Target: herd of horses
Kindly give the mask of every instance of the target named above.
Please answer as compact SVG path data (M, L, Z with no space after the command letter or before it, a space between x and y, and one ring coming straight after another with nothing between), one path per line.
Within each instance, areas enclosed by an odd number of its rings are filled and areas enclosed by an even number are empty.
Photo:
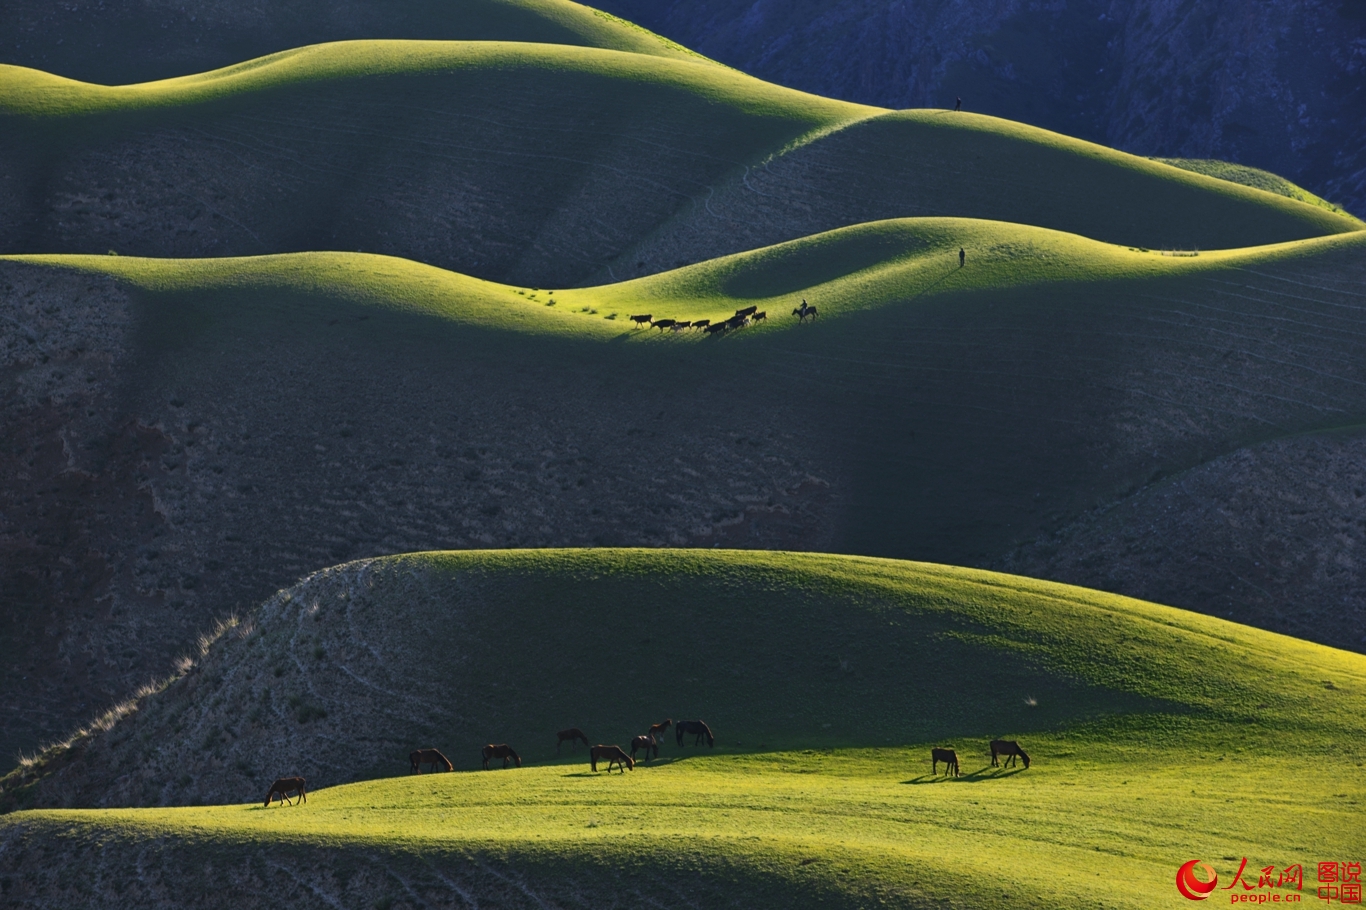
M647 325L662 332L666 329L676 332L700 329L707 334L715 334L745 327L767 320L767 311L758 311L757 306L736 310L732 317L715 321L708 319L688 321L669 318L654 319L652 314L631 315L629 319L639 328ZM803 299L800 307L793 310L792 315L797 316L803 324L807 318L815 319L818 315L817 308L810 305Z
M671 718L650 726L647 732L631 738L629 754L618 745L592 744L584 732L576 727L557 732L556 754L567 740L575 750L580 740L588 747L591 770L596 773L600 762L604 762L608 774L615 766L622 774L635 768L637 753L643 751L646 761L659 755L659 744L665 733L672 725L678 747L685 746L685 736L693 735L693 745L699 745L704 738L709 746L714 747L715 738L707 724L698 719L674 722ZM1017 741L991 740L991 767L1001 767L1000 759L1005 758L1004 768L1013 767L1018 759L1026 770L1030 767L1030 758ZM265 800L265 808L275 799L294 806L289 794L295 794L301 802L306 802L305 780L302 776L277 779L270 787ZM452 762L436 748L423 748L409 753L410 773L421 773L424 765L434 772L439 769L449 772L454 770ZM508 744L487 744L482 749L482 768L489 771L491 760L502 759L504 769L512 762L519 768L523 765L520 756ZM959 758L953 749L936 747L931 750L932 774L938 775L938 763L944 763L946 776L960 777Z

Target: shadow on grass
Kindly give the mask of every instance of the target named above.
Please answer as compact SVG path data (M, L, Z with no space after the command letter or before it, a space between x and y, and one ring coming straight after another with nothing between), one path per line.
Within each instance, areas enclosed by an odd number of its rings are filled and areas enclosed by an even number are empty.
M918 777L903 781L902 785L918 785L942 783L983 783L1010 777L1023 772L1025 768L1017 767L1012 769L994 768L988 765L955 778L949 776L930 774L923 774Z

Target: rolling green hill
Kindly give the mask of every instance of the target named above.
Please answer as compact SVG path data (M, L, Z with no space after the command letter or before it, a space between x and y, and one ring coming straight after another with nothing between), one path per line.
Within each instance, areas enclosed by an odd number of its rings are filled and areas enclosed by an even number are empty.
M159 844L135 886L145 903L167 894L173 865L212 863L235 871L175 890L182 907L290 897L303 905L366 906L391 894L465 898L530 905L568 886L583 905L613 894L697 887L704 900L750 906L931 906L1062 906L1154 907L1177 901L1171 880L1179 863L1201 856L1231 876L1228 855L1280 866L1360 853L1363 749L1355 736L1366 700L1366 658L1172 609L1079 589L971 570L861 558L728 551L596 550L424 554L357 563L317 573L225 631L187 674L87 739L7 780L8 798L46 805L248 803L208 808L18 812L0 820L0 859L12 892L100 899L145 843ZM664 716L706 718L719 738L713 750L666 743L660 761L611 778L589 774L581 756L554 755L554 730L581 725L595 741L619 742ZM271 777L301 772L315 785L306 807L265 811L254 803ZM408 778L405 755L417 744L443 747L462 773ZM1031 754L1031 769L991 769L982 751L991 736L1017 737ZM507 741L522 752L524 768L487 774L474 770L485 741ZM935 781L927 764L931 744L957 748L965 778ZM78 885L51 864L24 863L24 857L55 850L89 872Z
M3 118L0 250L195 257L338 249L398 255L494 280L555 288L630 277L872 220L917 215L960 216L1036 225L1126 245L1215 249L1280 242L1361 229L1360 221L1323 208L994 118L935 111L890 113L782 89L709 63L593 48L495 42L355 41L301 48L200 75L129 86L95 86L21 68L5 68L0 97Z
M246 608L319 564L418 549L557 546L723 546L851 552L982 566L1048 567L1052 532L1087 520L1156 482L1259 442L1362 420L1366 405L1358 276L1366 275L1366 232L1200 257L1161 256L1035 228L967 220L921 219L865 225L625 283L570 291L501 286L402 260L344 252L175 262L110 256L0 259L7 373L0 492L8 522L4 588L13 610L0 630L8 690L73 721L159 672L211 618ZM1329 497L1293 545L1263 545L1256 516L1228 518L1243 544L1177 555L1260 584L1261 599L1190 587L1176 568L1143 576L1148 596L1341 646L1360 648L1357 611L1322 607L1353 576L1334 571L1308 586L1283 569L1309 548L1333 552L1352 507ZM769 313L767 322L720 337L634 328L627 315L717 320L751 304ZM62 735L6 717L7 752ZM803 326L787 313L805 296L824 314ZM1250 576L1242 561L1251 547L1268 572ZM67 653L100 655L65 670ZM1038 544L1025 564L1010 555ZM1323 476L1335 490L1352 477Z
M0 62L34 68L89 82L119 84L169 78L220 67L305 45L352 39L401 39L511 41L595 47L662 56L698 59L699 55L641 27L599 10L566 0L392 0L381 5L348 0L263 5L235 2L202 3L174 8L148 0L134 0L116 5L74 6L57 9L39 0L10 0L0 30Z

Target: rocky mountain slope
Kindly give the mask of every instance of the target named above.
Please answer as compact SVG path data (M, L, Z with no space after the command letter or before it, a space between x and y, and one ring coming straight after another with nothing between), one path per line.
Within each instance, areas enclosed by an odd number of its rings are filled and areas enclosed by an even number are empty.
M1145 155L1218 158L1272 170L1358 213L1366 212L1366 8L1362 0L1278 0L1251 4L1237 0L960 0L952 3L933 0L606 0L600 5L753 75L800 89L887 107L951 107L960 95L966 108L1035 124Z

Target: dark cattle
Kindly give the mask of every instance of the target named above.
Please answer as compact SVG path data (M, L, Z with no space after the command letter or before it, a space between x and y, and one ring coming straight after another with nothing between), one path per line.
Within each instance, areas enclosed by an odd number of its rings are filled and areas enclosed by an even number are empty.
M505 744L489 744L482 748L482 767L486 770L490 770L490 760L496 758L503 758L503 768L508 768L509 759L514 761L517 767L521 768L521 760L515 751Z
M735 311L735 316L743 318L754 314L757 310L757 306L752 306Z
M688 329L693 324L689 321L677 321L672 325L672 330L676 332Z
M564 741L569 740L572 746L577 747L577 741L582 740L586 747L590 744L588 739L584 733L578 728L571 728L557 732L557 754L559 753L560 747Z
M649 734L634 736L631 742L631 757L634 761L637 752L641 750L645 751L645 759L648 760L653 752L654 757L658 757L658 743L654 736Z
M435 749L421 749L410 752L410 758L411 773L420 773L422 764L431 765L433 772L439 764L448 772L453 771L453 765L441 752Z
M1017 757L1023 761L1024 768L1028 769L1030 765L1030 758L1019 745L1016 741L992 740L990 745L992 756L991 766L999 766L998 756L1008 756L1004 767L1010 767L1014 764Z
M649 727L648 732L651 736L661 738L666 730L673 724L671 718L661 723L654 724Z
M590 750L590 762L592 770L596 773L598 761L604 759L608 761L607 770L609 774L614 764L619 766L623 774L626 769L633 770L635 761L616 745L600 745L592 746Z
M729 328L737 328L741 327L747 323L749 317L737 315L726 320L725 325Z
M278 797L280 801L294 805L289 799L288 794L296 793L301 802L306 802L305 779L301 777L278 778L270 787L265 800L264 807L268 807L274 798Z
M955 777L959 776L959 767L958 758L955 751L951 749L936 748L932 748L932 773L937 773L937 763L943 761L946 766L946 775L951 773Z
M728 326L728 322L718 322L718 323L707 325L704 330L708 334L714 334L724 332Z
M753 321L757 323L757 322L762 321L766 321L767 316L766 311L761 311L753 314Z
M657 320L652 323L653 327L662 330L675 324L675 320L671 319L660 319L662 320Z
M652 324L653 320L651 314L645 314L643 315L635 315L628 317L639 327L646 324Z
M706 328L710 326L710 319L704 319L702 320L697 320L692 323L692 328Z
M695 734L694 745L698 745L704 736L707 740L709 746L714 746L715 739L707 725L698 719L691 721L680 721L675 724L676 740L678 745L682 747L685 734Z

